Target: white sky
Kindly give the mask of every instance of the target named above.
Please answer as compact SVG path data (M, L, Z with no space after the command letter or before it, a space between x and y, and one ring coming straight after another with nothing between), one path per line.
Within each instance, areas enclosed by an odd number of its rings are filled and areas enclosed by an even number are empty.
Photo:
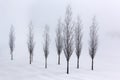
M90 24L91 26L91 21L93 16L96 15L99 26L99 32L100 34L101 32L100 37L112 36L110 37L116 36L119 40L120 34L120 1L118 0L0 0L0 38L1 36L0 43L0 47L1 47L8 44L8 38L10 25L13 24L15 28L16 38L16 43L26 43L27 37L27 27L29 23L30 20L32 20L35 28L36 36L42 36L42 32L45 24L48 24L50 27L51 33L50 33L52 37L54 37L55 27L56 27L58 18L60 17L64 18L66 6L69 4L71 4L72 9L73 13L73 18L75 19L77 15L81 16L82 21L83 23L84 33L86 36L89 32L88 31ZM84 37L87 39L87 36Z

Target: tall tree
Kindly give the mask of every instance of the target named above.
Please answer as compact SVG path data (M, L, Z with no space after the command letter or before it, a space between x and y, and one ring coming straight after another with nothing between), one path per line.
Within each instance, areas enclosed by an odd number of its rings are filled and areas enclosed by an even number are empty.
M12 24L11 26L9 36L9 45L11 57L11 60L13 60L13 53L15 46L15 39L14 28Z
M58 20L58 25L56 31L56 45L58 57L58 63L60 66L60 56L62 51L63 43L62 30L62 26L61 19Z
M73 28L74 26L72 20L72 14L71 7L69 4L66 10L65 20L64 24L63 37L63 47L65 48L63 48L66 59L67 63L67 74L69 74L69 64L70 58L74 50L73 47L73 41L74 43L73 38Z
M98 36L97 32L98 30L97 26L96 17L94 15L92 24L90 28L90 35L89 48L89 53L92 60L92 64L91 69L92 71L94 69L93 65L94 67L94 58L96 54L98 46Z
M33 61L33 53L35 44L34 39L33 26L32 21L29 25L29 29L28 38L28 42L27 42L29 54L29 63L31 64Z
M81 21L79 16L78 16L76 25L75 30L75 48L77 59L77 68L79 68L79 59L81 54L82 46L82 34L83 36L82 31L82 26Z
M44 43L43 47L45 59L45 68L47 68L47 60L49 53L49 28L46 24L44 34Z

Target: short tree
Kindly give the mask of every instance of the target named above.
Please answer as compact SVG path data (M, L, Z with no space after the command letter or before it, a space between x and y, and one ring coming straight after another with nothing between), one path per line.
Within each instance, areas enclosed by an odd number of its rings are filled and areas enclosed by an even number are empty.
M29 63L31 64L33 61L33 54L35 43L34 44L34 39L33 26L32 21L29 25L29 30L28 39L27 46L28 44L29 57Z
M12 24L11 26L9 36L9 45L11 57L11 60L13 60L13 53L15 46L15 39L14 28Z
M59 19L58 24L56 31L56 45L58 57L58 64L60 64L60 56L62 51L63 43L62 30L62 26L61 19Z
M44 43L43 47L45 59L45 68L47 68L47 60L49 53L49 28L46 24L44 34Z
M90 28L90 35L89 48L89 53L92 60L92 63L91 70L93 70L94 60L95 55L98 47L98 36L97 32L98 30L96 21L96 17L94 17L93 20L92 24Z
M63 37L63 47L65 48L63 48L66 59L67 63L67 74L69 74L69 64L70 58L74 50L73 47L74 44L72 43L74 42L73 39L73 28L72 17L72 13L70 5L69 5L66 10L65 20L64 24Z
M75 30L75 48L77 59L77 68L79 68L79 59L81 54L82 46L82 34L83 36L82 31L82 26L80 18L78 16L76 25Z

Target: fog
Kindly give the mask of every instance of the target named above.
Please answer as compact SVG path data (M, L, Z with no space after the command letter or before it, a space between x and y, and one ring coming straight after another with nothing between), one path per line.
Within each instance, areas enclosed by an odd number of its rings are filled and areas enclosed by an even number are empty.
M33 21L34 29L35 31L36 41L39 41L39 45L43 44L42 43L41 38L42 40L44 27L47 23L50 27L50 37L53 38L55 37L55 29L57 25L57 22L60 17L61 17L63 21L64 19L65 12L67 5L71 5L73 14L73 20L75 20L78 15L81 17L82 22L83 26L84 37L85 41L84 43L85 47L88 43L87 41L88 41L89 28L92 22L92 17L95 16L96 16L98 24L99 30L99 37L101 45L105 43L103 41L107 39L115 39L119 40L120 38L120 8L119 10L120 4L119 6L120 1L118 0L48 0L50 1L46 0L0 0L0 38L1 36L0 43L0 48L2 51L5 45L5 47L8 46L9 31L11 24L13 24L15 28L16 42L16 46L20 45L25 46L26 46L27 37L28 33L28 25L30 21ZM51 39L51 44L54 44L54 39Z

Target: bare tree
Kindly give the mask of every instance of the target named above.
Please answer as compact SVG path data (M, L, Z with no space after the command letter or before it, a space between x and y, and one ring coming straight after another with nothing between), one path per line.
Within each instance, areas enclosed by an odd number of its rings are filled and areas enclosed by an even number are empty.
M98 30L96 21L96 17L94 16L92 24L90 28L90 35L89 48L89 53L92 60L92 63L91 70L93 70L94 61L94 57L95 57L98 46L98 36L97 32Z
M65 48L63 48L66 59L67 63L67 74L69 74L69 61L72 54L74 50L73 47L73 41L74 43L73 38L73 26L74 28L72 20L72 14L71 7L69 4L66 10L65 20L64 24L63 37L63 47Z
M82 46L82 34L83 36L82 31L82 26L81 21L79 16L77 19L77 21L75 29L75 48L77 59L77 68L79 68L79 59L81 54Z
M58 24L58 26L56 30L56 45L58 57L58 63L60 66L60 56L62 51L63 43L62 30L62 26L61 19L59 19Z
M9 36L9 46L10 48L11 60L13 60L13 53L15 45L15 39L14 28L12 24L11 26Z
M31 64L33 61L33 54L35 43L34 44L34 39L33 26L32 21L29 25L29 30L28 41L27 46L28 44L29 57L29 61L30 59L29 63Z
M49 28L46 24L44 34L44 43L43 47L45 59L45 68L47 68L47 60L49 53Z

